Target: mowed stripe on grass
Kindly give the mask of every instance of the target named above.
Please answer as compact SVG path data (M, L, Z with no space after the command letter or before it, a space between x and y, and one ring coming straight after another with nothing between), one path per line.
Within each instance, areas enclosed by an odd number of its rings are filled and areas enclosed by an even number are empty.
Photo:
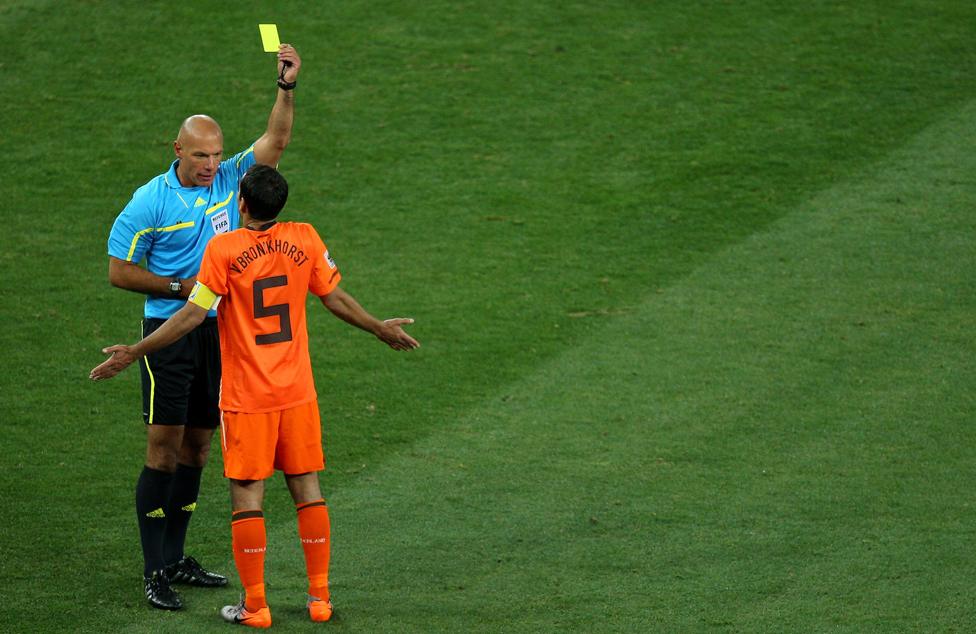
M612 318L588 340L462 418L378 467L356 487L331 494L335 526L334 584L340 622L357 631L534 630L585 625L604 630L722 627L733 630L814 629L881 631L960 627L971 621L965 592L974 515L964 492L971 489L971 411L974 256L971 175L976 108L972 103L914 139L873 173L823 193L765 231L722 253L685 279ZM299 592L297 568L281 571L281 592ZM287 545L292 529L285 520L276 541Z

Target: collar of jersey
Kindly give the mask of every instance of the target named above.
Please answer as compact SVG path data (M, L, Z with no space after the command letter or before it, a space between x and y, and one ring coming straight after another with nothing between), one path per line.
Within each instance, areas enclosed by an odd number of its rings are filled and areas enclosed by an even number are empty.
M243 228L256 232L261 232L265 231L269 229L276 224L277 220L272 220L258 228L254 228L246 226Z

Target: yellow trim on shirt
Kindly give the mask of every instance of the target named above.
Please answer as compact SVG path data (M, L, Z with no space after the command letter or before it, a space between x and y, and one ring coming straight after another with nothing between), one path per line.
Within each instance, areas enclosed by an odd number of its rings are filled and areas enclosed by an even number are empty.
M138 241L143 235L154 231L157 232L166 232L175 231L180 229L193 227L195 223L193 220L165 227L157 228L152 227L147 228L135 233L131 243L129 251L126 258L127 261L131 261Z
M178 224L165 227L157 228L156 231L159 232L166 232L178 230L180 229L193 227L196 223L193 221L186 221L188 222L178 223Z
M232 190L226 199L222 202L216 204L205 211L205 215L208 215L221 208L225 206L230 202L236 192Z
M210 310L215 308L220 298L211 290L199 281L197 281L194 286L188 298L188 301L206 310Z
M140 237L145 234L153 231L155 228L147 228L136 233L133 238L130 247L129 251L126 258L127 261L131 261L137 243Z
M241 154L236 162L235 167L239 168L241 163L248 154L253 153L254 149L254 144Z

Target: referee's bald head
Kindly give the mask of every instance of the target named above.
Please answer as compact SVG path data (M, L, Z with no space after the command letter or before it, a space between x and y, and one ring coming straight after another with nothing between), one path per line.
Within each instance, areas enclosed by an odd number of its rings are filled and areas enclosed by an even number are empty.
M210 116L203 114L196 114L188 117L183 121L180 127L177 138L177 142L183 145L197 139L216 136L222 138L222 131L218 123Z

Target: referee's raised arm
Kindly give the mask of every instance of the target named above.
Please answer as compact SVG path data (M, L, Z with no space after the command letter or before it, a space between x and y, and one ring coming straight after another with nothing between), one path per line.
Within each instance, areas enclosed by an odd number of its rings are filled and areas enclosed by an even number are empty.
M266 132L254 143L254 155L256 162L276 167L281 156L290 141L294 114L294 90L297 84L297 78L301 64L301 60L296 50L290 44L281 44L278 54L277 96L269 118Z

